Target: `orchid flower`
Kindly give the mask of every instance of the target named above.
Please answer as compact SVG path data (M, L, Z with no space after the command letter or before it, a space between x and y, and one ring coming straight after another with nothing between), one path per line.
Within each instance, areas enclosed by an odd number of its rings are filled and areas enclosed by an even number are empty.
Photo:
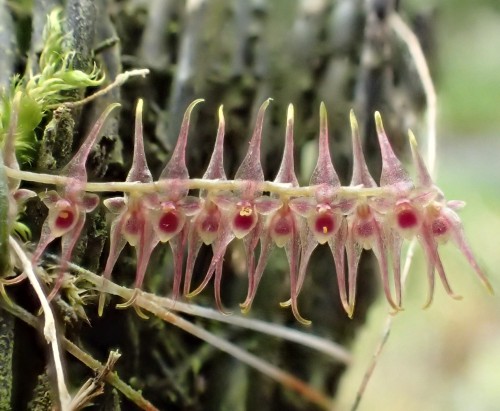
M328 139L328 123L325 105L321 102L320 109L319 153L317 163L310 180L310 186L316 186L315 198L304 199L300 198L291 200L290 207L295 213L307 219L307 225L301 233L301 243L302 247L299 271L296 287L292 291L291 300L281 305L285 306L291 304L293 313L298 320L305 324L311 323L299 314L297 304L297 299L305 277L307 266L313 251L320 244L328 243L334 259L341 301L346 311L348 306L345 282L345 270L344 247L347 231L343 214L349 206L348 202L344 203L339 200L337 193L341 186L337 173L334 168L331 158Z
M106 119L113 109L117 108L120 104L110 104L96 122L77 153L63 169L60 174L69 178L69 183L58 191L52 190L41 193L39 197L49 209L48 215L42 227L39 243L33 253L32 262L35 265L49 244L61 236L61 244L62 252L60 262L59 274L55 285L48 298L49 300L55 296L62 283L64 273L71 258L71 255L85 223L86 213L93 211L99 203L99 197L95 194L85 192L85 186L87 182L86 161L92 147L97 139Z
M438 244L445 244L450 238L463 254L489 292L493 294L493 288L477 262L465 237L461 221L455 211L463 207L465 203L458 201L446 201L440 189L436 187L417 148L417 143L413 133L409 130L409 137L413 160L418 175L418 187L435 194L425 205L422 214L422 223L419 230L418 237L424 249L427 258L429 287L428 297L424 307L428 307L432 302L434 291L434 272L437 271L445 289L452 298L461 298L452 292L443 265L437 250Z
M9 178L7 181L7 187L9 192L7 208L7 227L4 228L7 235L14 231L24 231L24 224L17 222L19 212L23 210L25 202L32 197L36 197L36 193L30 190L20 188L21 180ZM19 108L21 97L21 92L17 92L13 99L12 109L10 115L10 122L7 134L5 138L3 149L3 165L7 166L15 170L19 170L19 164L16 157L15 148L16 131L18 126ZM0 293L9 304L10 300L5 290L5 285L12 285L22 281L26 278L26 274L23 273L11 279L5 278L0 278ZM1 265L5 268L10 267L10 257L8 254L1 257L4 263Z
M267 216L260 240L261 243L259 260L256 269L251 277L249 277L249 284L247 296L244 302L240 305L243 312L248 312L255 296L257 288L274 245L285 249L289 265L290 273L290 284L292 292L296 289L300 252L300 233L302 229L302 221L291 209L289 205L290 199L287 195L282 195L277 201L273 203L271 209L280 207L274 211L271 211ZM295 174L294 167L293 148L294 150L293 137L294 111L292 104L289 104L287 112L287 121L284 152L281 164L274 183L287 183L294 187L299 187L297 178Z
M421 191L416 189L408 173L394 152L384 129L381 117L379 112L375 112L375 121L382 159L382 168L380 180L380 187L385 189L386 193L379 198L372 199L370 203L372 208L384 214L383 225L383 234L385 238L385 245L391 257L396 297L395 304L390 296L390 289L388 276L382 271L383 286L388 300L392 307L397 310L401 310L401 250L404 238L410 239L415 236L421 224L422 206L425 202L428 195L422 195Z
M398 309L392 298L389 287L387 253L382 223L384 217L370 206L369 201L364 197L360 197L356 203L352 213L347 218L347 229L346 249L348 264L349 299L346 311L349 317L352 317L355 304L358 266L362 250L372 249L378 261L385 295L392 307ZM358 124L353 111L351 110L350 119L352 134L353 166L353 172L350 187L360 186L368 188L378 187L368 169L362 149Z
M220 295L220 286L222 274L223 257L227 247L234 237L233 233L228 222L227 212L219 208L215 199L220 193L215 191L200 190L201 209L193 218L188 237L188 252L184 284L184 295L191 297L196 295L204 289L215 272L215 298L218 309L224 312ZM211 158L203 179L220 180L226 180L223 162L223 150L225 127L222 105L218 111L219 122L215 145ZM202 244L212 245L213 257L210 266L203 281L197 289L191 292L190 288L192 275L196 258Z
M191 113L195 106L204 100L199 99L192 102L188 107L184 115L176 145L169 161L161 173L158 183L160 188L159 201L159 206L152 214L153 226L157 236L162 243L169 242L172 251L174 272L173 285L173 296L175 300L179 296L183 270L184 247L187 240L189 217L194 215L200 210L200 202L198 198L188 195L187 184L189 180L189 173L186 165L185 154Z
M22 92L17 92L13 99L12 108L10 116L8 132L4 142L3 151L3 161L4 165L15 170L20 170L19 164L17 160L15 146L16 134L18 126L19 114L19 106L21 103ZM9 178L8 180L9 196L9 205L8 220L11 224L17 220L18 213L23 208L26 201L31 198L36 197L36 193L34 191L20 188L21 180ZM9 231L11 230L9 226Z
M152 252L159 240L155 232L149 215L152 209L157 208L158 198L157 194L145 194L132 193L121 197L115 197L105 200L104 204L114 216L110 232L110 249L103 276L108 281L111 277L112 271L121 252L127 242L136 249L137 261L135 289L141 288L147 266ZM132 165L125 182L151 183L153 179L147 164L144 150L142 117L143 107L143 100L139 98L136 109L134 140L134 151ZM101 293L97 312L102 315L105 299L105 294ZM135 295L129 301L117 307L124 308L134 303Z

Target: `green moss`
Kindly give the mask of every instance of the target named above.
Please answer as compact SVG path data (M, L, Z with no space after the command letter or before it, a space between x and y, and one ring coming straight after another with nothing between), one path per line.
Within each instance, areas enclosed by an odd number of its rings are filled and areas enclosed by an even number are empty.
M72 91L83 90L88 87L96 87L103 83L104 78L95 64L91 65L88 73L74 67L75 51L65 49L65 36L61 9L55 9L49 16L44 32L44 47L37 62L28 59L27 75L23 77L17 76L13 78L10 89L5 92L0 98L0 144L3 140L9 128L13 97L20 91L21 97L19 108L19 119L16 134L16 148L23 161L31 161L35 153L34 147L36 143L35 130L49 110L57 108L63 103L77 99L79 94L71 93ZM39 71L35 71L35 67L39 67Z
M38 376L37 383L33 393L33 397L28 405L28 409L32 411L52 411L53 407L51 395L51 385L47 373L44 373Z

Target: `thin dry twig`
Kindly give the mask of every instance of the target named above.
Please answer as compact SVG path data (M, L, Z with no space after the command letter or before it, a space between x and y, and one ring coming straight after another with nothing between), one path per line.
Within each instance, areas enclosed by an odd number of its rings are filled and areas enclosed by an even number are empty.
M156 407L143 397L141 393L137 391L120 379L116 372L111 372L106 370L106 366L102 364L69 340L63 336L62 341L62 345L64 349L93 371L103 376L104 380L119 391L141 409L148 411L159 411ZM36 329L41 329L41 327L39 319L14 302L8 303L0 298L0 307L4 309L19 319Z
M348 365L352 360L351 354L341 345L321 337L285 327L279 324L275 324L253 319L246 318L236 315L226 315L212 309L171 299L167 297L162 297L141 291L141 294L147 299L153 301L158 305L171 311L176 311L195 316L222 322L242 328L248 329L289 341L299 344L322 353L328 355L331 359ZM69 267L76 272L80 274L82 278L90 282L99 289L106 282L105 288L107 292L125 298L134 290L118 285L108 280L104 280L102 277L75 264L70 263ZM58 257L54 255L48 256L58 262Z
M320 337L276 324L255 319L251 319L235 315L225 315L215 310L166 298L148 294L148 296L159 305L170 310L180 312L199 317L210 319L259 332L302 345L327 355L333 360L349 365L352 360L351 354L341 345Z
M332 410L332 400L313 388L303 381L250 353L244 350L232 343L222 338L215 335L175 314L168 309L156 303L154 296L137 289L133 290L113 283L89 271L70 263L70 268L77 270L82 278L90 282L100 289L104 288L104 281L106 281L105 289L107 293L118 296L126 300L130 300L134 295L136 307L151 313L162 320L166 321L214 346L271 378L286 387L301 394L302 396L323 409L328 410Z
M281 384L285 387L295 391L308 400L325 410L332 410L333 401L303 381L254 355L244 350L224 339L219 337L157 305L144 296L139 294L135 303L141 308L148 311L156 316L197 337L234 357L236 359L248 365Z
M71 401L71 397L67 389L64 376L64 372L60 355L59 345L54 316L51 310L50 306L37 278L30 260L23 249L12 236L9 236L9 244L11 249L15 252L21 263L24 272L27 276L41 304L44 314L45 320L43 332L47 341L51 346L55 367L59 400L62 411L66 411L70 410L69 405Z
M149 73L149 69L135 69L118 74L113 82L104 88L89 96L83 99L77 101L67 102L61 104L57 104L49 106L49 108L56 108L62 105L71 108L81 106L86 104L106 94L115 88L119 87L125 83L129 78L139 76L144 77Z
M426 59L421 47L418 39L411 29L397 13L393 13L390 17L390 24L392 28L399 37L406 45L413 60L421 83L423 88L426 100L427 122L427 166L429 173L433 176L435 171L436 151L436 137L437 101L437 97L435 89Z
M88 379L74 396L70 405L71 410L79 410L86 406L96 397L104 393L104 382L107 375L113 370L114 366L120 357L120 353L117 351L111 351L105 364L100 370L99 368L96 376Z
M388 340L396 313L387 316L382 334L379 342L375 350L371 360L365 372L361 383L357 391L355 399L350 411L356 411L358 408L373 373L384 348ZM402 286L404 286L407 277L410 269L416 244L416 241L412 241L410 244L406 254L405 262L402 273Z

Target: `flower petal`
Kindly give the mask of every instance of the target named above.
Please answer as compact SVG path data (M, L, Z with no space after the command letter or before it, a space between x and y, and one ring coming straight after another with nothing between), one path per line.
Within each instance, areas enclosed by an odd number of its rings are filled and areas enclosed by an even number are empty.
M264 181L264 174L262 168L260 157L261 153L260 149L262 137L262 132L265 112L271 100L272 99L267 99L261 106L258 112L255 126L252 137L250 141L248 150L245 157L242 162L235 175L235 180Z
M341 184L336 171L334 168L331 158L329 144L327 112L326 109L325 104L321 101L320 110L320 121L319 144L318 160L315 168L313 171L310 181L310 185L326 184L332 187L340 187Z
M379 112L375 111L375 120L377 132L382 158L382 169L380 181L380 186L392 186L399 192L404 192L413 188L413 184L407 172L393 151L384 129L382 119Z
M350 119L352 135L353 164L353 172L350 185L353 186L361 185L365 187L376 187L377 185L370 173L363 153L359 130L358 123L352 109L350 112Z

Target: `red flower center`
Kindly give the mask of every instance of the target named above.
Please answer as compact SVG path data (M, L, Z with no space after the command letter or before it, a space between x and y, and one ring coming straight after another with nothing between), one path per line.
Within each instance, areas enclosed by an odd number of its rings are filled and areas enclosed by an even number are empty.
M67 229L71 227L74 221L74 214L72 210L68 209L60 210L55 220L55 224L57 228L62 229Z
M176 231L179 225L179 218L176 212L171 211L163 214L160 219L158 225L159 229L165 233L172 233Z
M248 206L243 206L236 215L234 219L234 225L236 229L244 231L249 230L254 222L254 217L255 219L254 213L252 208Z
M397 221L400 228L404 229L408 229L416 227L418 223L418 219L416 213L411 207L407 206L397 213Z
M316 218L314 226L316 231L321 234L326 235L333 232L335 228L335 221L333 217L333 216L328 213L324 213L322 214L321 214Z

